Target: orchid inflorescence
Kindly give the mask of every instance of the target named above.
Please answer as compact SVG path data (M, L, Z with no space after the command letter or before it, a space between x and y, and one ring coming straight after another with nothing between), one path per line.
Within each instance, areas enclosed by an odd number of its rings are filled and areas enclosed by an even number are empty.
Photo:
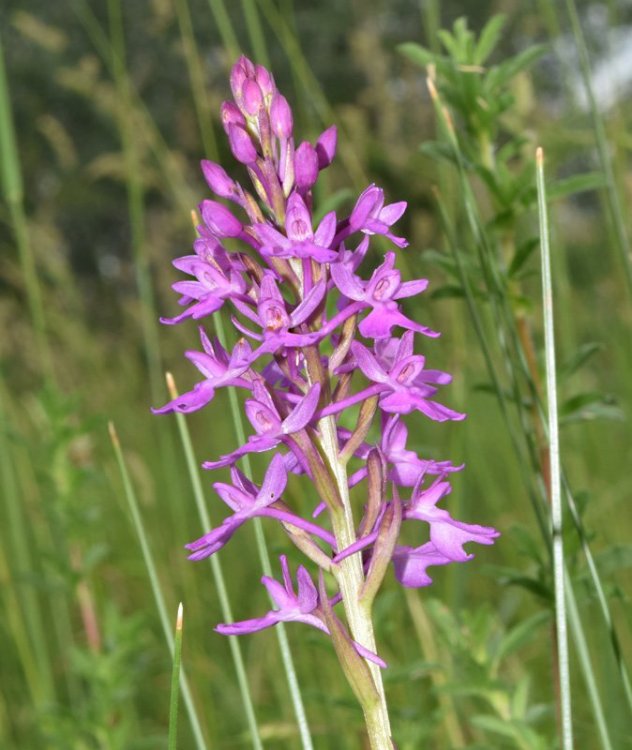
M209 404L219 387L230 386L246 391L245 413L255 432L241 447L203 466L208 469L230 467L231 483L216 483L213 488L233 512L217 527L187 546L192 560L200 560L220 550L250 517L278 520L294 544L323 571L331 573L339 584L339 594L329 598L321 576L317 587L305 567L298 567L296 592L285 557L281 558L283 583L264 576L263 581L277 607L260 618L216 627L223 634L248 634L283 621L298 620L330 633L334 627L361 656L383 666L363 621L391 561L398 581L411 588L430 585L429 567L470 560L464 543L492 544L499 533L492 528L458 522L437 505L450 493L449 475L463 468L446 461L423 459L406 447L408 432L402 416L417 411L438 422L466 417L434 400L439 386L451 382L450 374L425 368L425 357L414 353L415 333L432 338L440 335L403 314L399 301L423 293L428 280L402 281L392 250L371 274L363 270L372 236L381 235L400 250L409 244L391 230L406 208L404 201L385 205L383 190L372 184L361 193L348 217L340 220L332 210L314 228L312 190L320 172L332 164L338 135L334 125L323 132L314 145L306 141L295 147L291 109L267 70L242 56L233 67L230 80L234 101L222 104L221 118L233 155L246 168L255 190L249 193L216 163L202 161L202 170L212 192L238 209L235 213L218 200L202 200L193 254L174 260L175 267L193 278L173 284L184 310L165 324L204 319L228 304L233 325L243 336L230 352L201 330L202 349L185 353L203 375L201 383L154 412L192 412ZM289 474L306 476L315 490L313 519L305 519L293 510L285 492ZM274 450L260 487L237 468L242 456ZM429 540L415 547L398 544L402 523L421 521L429 526ZM349 624L350 636L331 610L342 599ZM361 488L362 508L351 509L350 489ZM367 442L373 423L379 422L379 436L376 443Z

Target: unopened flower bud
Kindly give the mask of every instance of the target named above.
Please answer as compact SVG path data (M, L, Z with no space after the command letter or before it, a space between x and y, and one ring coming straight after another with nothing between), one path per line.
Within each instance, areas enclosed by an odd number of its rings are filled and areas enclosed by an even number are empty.
M296 150L294 158L295 183L299 189L308 190L313 186L317 179L319 170L318 159L316 151L309 142L305 141Z
M226 101L221 104L220 112L222 124L226 134L228 134L230 125L239 125L245 128L246 124L246 121L243 115L237 106L232 102Z
M331 164L335 156L337 141L337 129L334 124L320 135L317 141L315 149L318 157L318 166L320 170L324 169Z
M260 65L255 65L255 79L262 93L267 106L269 106L273 96L276 91L276 87L273 76L271 74L267 69Z
M246 79L243 84L241 92L241 106L246 115L256 116L261 108L263 107L263 96L260 88L256 81L252 79Z
M242 226L238 219L231 213L229 209L217 202L212 200L204 200L200 205L200 212L204 222L210 231L219 237L238 237L242 232Z
M253 164L257 158L257 151L250 136L244 128L238 125L231 124L228 128L228 135L230 148L235 158L240 162L247 165Z
M286 139L291 137L293 128L293 124L292 113L288 103L284 96L277 92L273 98L270 110L270 120L272 132L277 138Z
M236 184L228 175L224 169L220 165L208 160L201 160L201 167L207 183L212 191L217 195L224 198L234 198L236 194Z

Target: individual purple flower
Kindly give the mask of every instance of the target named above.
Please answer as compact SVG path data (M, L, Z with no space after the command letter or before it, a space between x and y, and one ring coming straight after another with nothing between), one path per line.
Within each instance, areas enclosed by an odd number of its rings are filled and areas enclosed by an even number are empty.
M448 511L436 507L437 503L451 492L451 485L440 477L429 487L423 490L418 484L409 503L404 506L404 519L409 520L413 519L427 522L430 526L430 540L438 552L453 561L462 562L470 559L474 556L465 552L463 545L469 542L474 542L485 545L491 545L500 533L493 528L472 524L468 524L457 521L451 517Z
M159 409L152 409L154 414L162 414L174 412L186 413L198 410L210 402L214 397L217 388L229 385L245 388L251 388L251 382L243 377L250 366L252 350L248 343L242 340L237 343L230 356L224 349L218 341L211 342L201 328L200 333L204 352L194 351L188 351L184 354L198 369L205 376L204 380L194 386L193 390L180 395Z
M172 262L177 269L196 277L195 281L179 281L172 284L173 289L183 295L179 304L191 304L184 312L172 318L160 318L162 323L170 325L179 323L189 317L198 320L215 312L222 307L226 299L245 296L247 288L246 283L236 268L234 261L230 259L223 247L216 240L205 238L197 240L194 246L197 254L193 256L184 256Z
M443 565L453 562L452 558L446 556L439 552L432 542L428 542L418 547L396 546L392 558L397 579L404 587L417 588L427 586L432 583L432 579L427 572L428 567Z
M318 592L307 570L301 564L297 570L297 576L298 589L295 593L286 556L282 554L280 558L284 584L264 575L261 580L277 608L260 617L231 624L220 624L214 630L224 635L237 635L245 633L252 633L272 626L283 621L298 621L312 626L328 634L327 627L319 616L314 614L319 604Z
M252 331L242 324L237 319L233 318L234 325L244 334L262 343L253 354L253 360L261 355L274 353L286 347L297 347L308 346L317 342L323 336L317 332L307 333L292 333L289 328L296 328L308 319L322 302L326 289L325 282L320 282L313 286L299 305L289 312L285 301L279 290L274 274L266 270L260 286L256 313L248 305L234 299L234 304L243 314L261 327L261 334Z
M212 555L227 543L238 528L251 518L260 515L261 511L279 499L284 491L287 481L287 474L282 456L277 453L272 460L266 472L262 487L258 488L236 469L230 471L233 484L215 483L214 488L223 501L234 511L222 524L195 541L185 546L193 553L188 558L192 560L200 560Z
M283 584L267 576L263 576L261 580L277 608L260 617L229 624L219 624L214 629L222 635L239 635L256 632L273 626L281 622L297 621L310 625L329 635L329 630L323 619L321 611L318 592L307 570L300 564L297 570L297 591L295 592L286 556L282 555L280 559L283 577ZM353 641L353 645L359 654L381 667L386 667L385 662L377 655Z
M320 392L320 384L316 383L311 387L306 395L298 402L285 419L281 418L266 388L260 382L255 381L253 389L254 398L246 401L244 406L247 417L257 433L249 438L246 443L231 453L223 456L217 461L204 463L203 468L208 469L214 469L233 464L236 460L249 453L267 451L277 446L291 435L305 428L311 421L318 403Z
M382 430L381 450L391 467L389 478L400 486L411 487L416 485L420 478L428 474L432 475L445 474L462 470L463 466L455 466L449 461L436 461L419 458L416 452L406 449L408 431L406 426L399 416L389 418Z
M328 248L336 232L336 217L335 212L330 212L323 218L315 232L312 229L311 216L303 199L299 193L295 192L290 195L287 204L285 226L285 235L270 224L263 223L253 226L255 234L262 244L260 251L262 255L283 258L312 258L321 263L334 261L338 258L337 253Z
M375 356L364 346L358 342L352 342L351 347L357 365L366 377L377 385L380 393L380 408L386 413L407 414L414 410L420 411L435 421L460 420L465 419L465 414L454 411L430 399L436 392L436 387L424 383L424 370L425 358L420 355L412 355L404 356L400 353L388 370L383 367ZM428 371L428 380L432 383L437 382L435 371Z
M331 265L331 276L338 289L348 298L372 307L372 311L359 325L359 332L367 338L380 339L389 337L393 326L399 326L432 337L438 337L438 333L411 320L401 313L395 300L420 294L427 288L428 281L424 279L402 283L400 272L394 268L395 253L390 252L385 255L384 263L376 269L369 281L365 282L353 273L347 264L343 263Z
M402 215L406 209L407 203L403 201L384 206L384 191L373 184L364 190L356 202L349 219L349 226L352 231L360 231L370 235L377 234L384 235L400 248L405 248L409 244L404 238L395 236L390 232L390 228Z

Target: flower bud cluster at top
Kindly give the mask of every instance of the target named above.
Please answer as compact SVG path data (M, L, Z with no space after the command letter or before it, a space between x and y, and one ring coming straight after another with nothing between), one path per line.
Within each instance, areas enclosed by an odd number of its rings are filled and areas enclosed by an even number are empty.
M193 278L174 283L183 312L162 322L170 325L188 319L201 320L229 304L234 327L244 335L230 353L201 329L202 350L185 353L204 377L198 385L154 412L192 412L207 405L222 385L246 390L245 413L255 432L231 453L204 464L205 468L230 467L231 483L215 483L216 492L232 511L221 525L187 546L192 560L201 560L221 549L250 517L263 517L277 520L297 547L321 569L332 572L351 554L362 554L365 594L377 590L391 560L399 583L415 588L431 584L428 567L469 560L464 543L491 544L499 533L492 528L459 522L437 505L450 493L449 475L463 467L422 458L407 447L407 428L401 416L418 410L434 421L461 420L465 416L433 400L439 386L451 382L450 374L425 368L425 357L414 352L415 333L431 338L440 335L403 314L398 300L423 293L428 280L403 281L395 265L396 253L389 251L371 274L362 271L372 235L383 235L398 249L409 244L390 230L406 209L404 201L385 205L383 190L372 184L364 190L345 219L328 212L314 229L311 192L321 170L327 168L335 156L337 132L332 125L313 143L294 144L292 112L268 71L243 57L234 65L230 80L234 101L222 104L221 118L233 155L247 170L256 194L247 191L218 164L203 160L202 171L214 195L233 204L235 211L215 200L203 200L198 209L202 219L193 247L196 252L173 261L176 268ZM264 576L263 581L278 608L258 619L218 627L219 632L230 634L252 632L285 620L299 620L329 632L322 611L342 598L342 593L325 603L305 567L299 566L295 593L286 558L282 557L283 584ZM298 515L284 496L288 473L307 476L317 493L311 520ZM351 543L342 549L336 523L349 501L349 489L360 484L365 502L354 512L363 514ZM260 487L238 469L240 459L250 452L274 452ZM425 522L429 541L414 547L397 543L403 523ZM376 444L366 442L373 422L379 422L380 434ZM243 242L242 250L227 250L224 238ZM356 643L356 650L379 664L379 658ZM346 486L340 487L341 466Z

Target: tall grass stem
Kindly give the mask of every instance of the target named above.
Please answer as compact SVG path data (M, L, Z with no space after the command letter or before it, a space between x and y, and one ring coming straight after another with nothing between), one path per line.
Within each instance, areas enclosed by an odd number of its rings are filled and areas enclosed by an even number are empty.
M550 484L555 609L562 737L563 750L573 750L573 737L571 695L565 591L565 568L563 539L558 412L553 299L550 250L542 148L538 148L536 155L536 171L540 236L544 331L546 385L548 412Z
M180 679L182 655L183 627L183 606L180 602L178 609L176 621L174 640L174 647L170 696L169 722L168 743L168 750L176 750L177 744L178 711L180 687Z

